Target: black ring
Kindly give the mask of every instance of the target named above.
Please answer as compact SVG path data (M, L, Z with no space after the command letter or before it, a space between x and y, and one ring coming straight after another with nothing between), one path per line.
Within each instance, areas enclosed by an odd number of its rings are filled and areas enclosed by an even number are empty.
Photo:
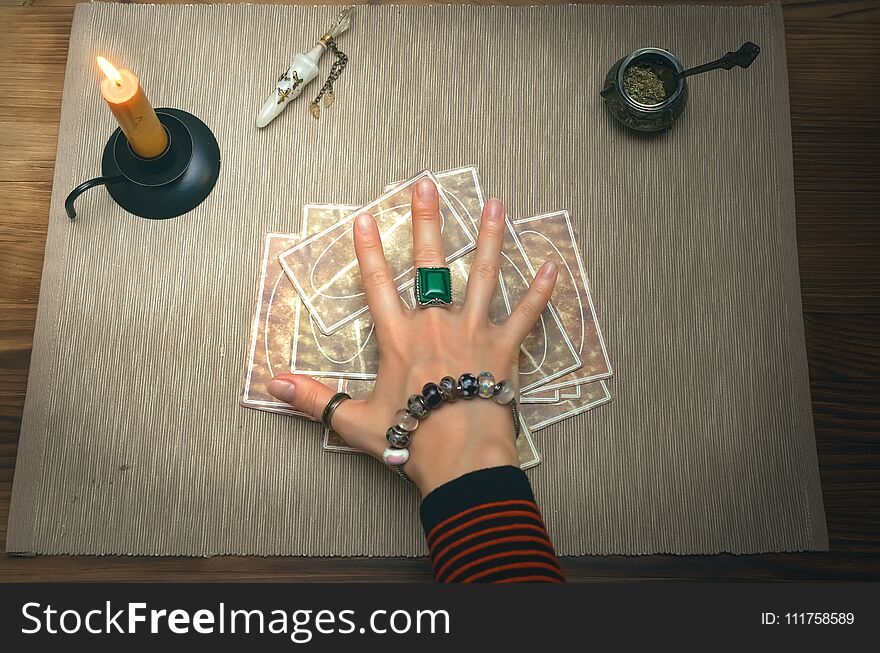
M321 423L328 429L332 429L331 423L332 417L335 411L342 402L352 398L347 393L341 392L337 392L329 401L324 409L321 420Z

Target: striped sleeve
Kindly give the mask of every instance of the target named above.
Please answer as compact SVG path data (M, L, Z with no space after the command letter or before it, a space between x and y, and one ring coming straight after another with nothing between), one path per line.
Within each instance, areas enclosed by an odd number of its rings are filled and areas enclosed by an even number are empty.
M526 475L516 467L504 466L480 470L464 475L439 487L425 497L421 506L421 518L436 579L440 582L485 582L500 583L523 582L564 582L564 577Z

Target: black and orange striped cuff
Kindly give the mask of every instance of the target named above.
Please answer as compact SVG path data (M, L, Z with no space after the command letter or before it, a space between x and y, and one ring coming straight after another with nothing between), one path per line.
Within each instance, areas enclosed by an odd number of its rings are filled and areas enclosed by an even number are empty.
M480 470L464 475L439 487L426 496L421 505L421 519L425 532L436 579L441 582L563 582L564 578L527 477L520 469L511 465Z

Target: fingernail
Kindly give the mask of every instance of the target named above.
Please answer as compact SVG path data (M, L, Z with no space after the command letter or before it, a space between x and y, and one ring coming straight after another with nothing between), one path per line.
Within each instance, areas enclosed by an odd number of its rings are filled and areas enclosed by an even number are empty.
M435 187L432 181L428 178L424 178L417 183L416 190L418 198L424 201L431 199L435 190Z
M267 388L270 394L279 399L288 403L291 403L293 399L295 391L295 384L287 379L274 379L269 383Z
M500 219L503 215L504 207L500 200L493 198L488 201L487 206L487 215L490 219L495 220Z
M544 279L550 279L556 274L557 270L557 266L555 262L551 260L547 260L543 265L539 271L539 276Z
M357 226L360 232L366 235L371 233L372 227L372 218L366 214L362 214L357 217Z

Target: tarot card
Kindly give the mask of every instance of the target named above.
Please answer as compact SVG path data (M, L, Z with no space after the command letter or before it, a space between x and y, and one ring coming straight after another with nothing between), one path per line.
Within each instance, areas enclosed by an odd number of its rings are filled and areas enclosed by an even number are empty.
M342 327L330 336L322 333L314 318L306 309L303 302L298 301L295 314L290 364L291 370L297 373L339 378L366 379L375 379L378 361L378 352L372 319L368 311ZM308 238L336 224L357 208L350 205L320 205L310 204L303 207L303 239Z
M554 405L538 404L519 405L522 420L529 425L531 431L534 432L568 418L585 412L610 401L611 395L605 380L601 380L580 385L580 397L576 399L564 399Z
M453 205L458 211L474 234L478 233L480 226L481 216L484 203L484 198L476 167L472 166L465 166L436 173L437 178Z
M580 367L580 359L564 330L560 320L551 306L542 315L534 332L527 337L521 349L519 377L521 396L526 395L529 391ZM493 321L502 322L523 295L534 275L511 224L508 219L506 236L502 248L502 259L498 290L490 308L490 317ZM465 216L474 232L478 231L484 200L476 168L469 166L437 173L436 177L448 197L461 215ZM452 270L454 297L463 297L467 281L467 272L474 255L469 255ZM551 401L546 394L528 398L527 402L538 401L544 403ZM558 401L557 395L552 395L552 401Z
M478 233L484 199L476 168L472 165L460 168L448 170L435 174L445 195L474 235ZM451 283L454 298L463 299L465 295L469 271L475 255L474 251L469 253L449 265L451 273ZM497 322L503 321L509 313L507 295L503 280L499 273L499 286L490 305L489 312L490 319ZM393 182L385 188L386 193L401 182Z
M352 222L360 212L369 212L377 220L386 256L399 291L413 285L411 210L411 197L415 184L423 178L428 178L438 183L431 171L424 171L372 202L353 212L336 224L298 243L281 254L280 261L321 332L329 336L368 311L353 245ZM441 230L448 262L454 261L473 249L476 243L473 236L438 184L440 194Z
M597 320L589 283L570 216L567 211L557 211L514 221L515 229L529 260L529 267L534 274L534 268L545 260L552 259L557 262L559 270L558 279L551 301L583 362L583 367L547 385L543 389L550 389L577 385L612 376L612 370L603 336Z
M535 328L525 339L521 347L519 379L521 394L539 387L543 390L547 384L581 367L581 360L567 334L553 306L549 305L541 315ZM510 221L508 220L506 237L502 252L501 268L511 307L515 306L525 294L535 273L531 268L529 263Z
M322 333L301 301L297 308L291 357L291 370L300 373L331 378L375 379L378 365L378 352L373 320L368 312L328 336ZM335 223L354 209L349 205L323 205L313 204L303 206L303 238L308 237ZM402 290L401 299L408 308L415 306L413 287ZM450 264L455 268L457 261Z
M243 406L267 411L308 417L270 395L266 389L268 384L275 375L289 370L291 343L296 309L300 302L296 291L287 278L277 259L278 253L290 247L300 238L295 235L271 233L265 235L262 257L260 280L248 348L248 356L240 402Z
M520 364L520 375L521 401L530 389L538 387L578 367L580 361L552 307L548 307L532 334L526 338L521 349ZM508 219L508 231L503 245L499 287L490 310L490 317L493 321L500 322L508 316L524 293L535 272L528 269L528 261ZM478 233L484 198L476 168L470 166L441 172L436 175L450 199L462 215L466 216L473 229ZM547 395L539 395L527 399L526 404L533 401L548 402ZM466 286L467 276L462 269L463 283ZM503 319L499 315L503 309Z
M301 240L307 239L335 225L358 209L357 205L348 204L307 204L302 207Z
M516 444L521 468L526 469L538 465L541 461L529 429L520 414L521 432ZM348 393L352 398L359 399L368 396L372 391L374 381L368 380L356 380L340 379L339 391ZM325 429L323 446L325 450L344 453L363 453L351 447L334 431L330 429Z

